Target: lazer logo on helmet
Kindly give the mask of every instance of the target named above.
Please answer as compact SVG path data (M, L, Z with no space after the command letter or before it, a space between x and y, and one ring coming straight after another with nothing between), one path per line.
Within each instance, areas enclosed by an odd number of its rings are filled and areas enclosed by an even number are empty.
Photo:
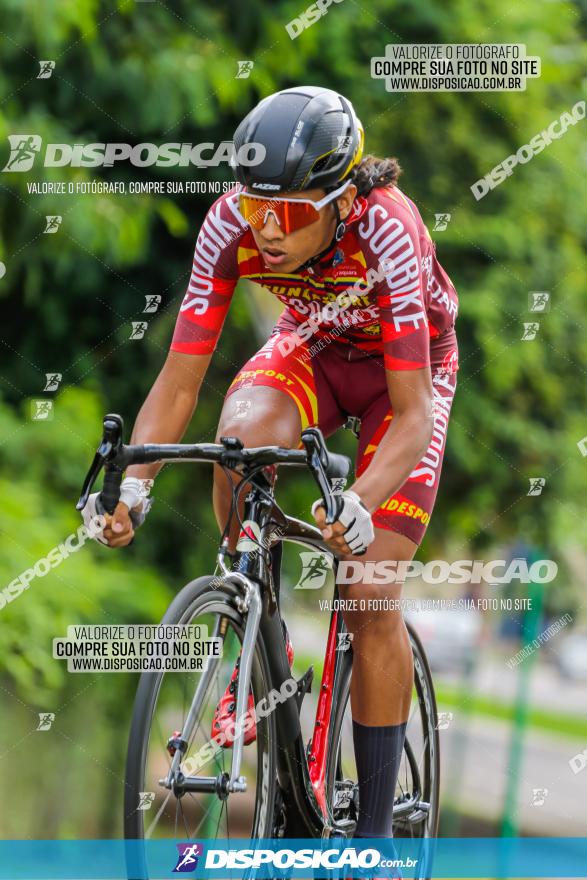
M343 0L317 0L317 2L310 5L300 16L293 19L285 26L289 36L292 40L298 37L304 30L312 25L322 17L327 11L329 6L333 3L339 3Z
M277 191L281 189L281 186L277 184L259 183L250 183L251 187L256 189Z
M243 144L236 150L232 141L223 141L216 145L210 142L198 144L182 143L167 143L159 145L151 143L142 143L134 145L122 143L58 144L46 144L43 166L47 167L113 167L114 163L127 161L135 167L157 166L162 167L185 167L192 165L199 167L216 167L225 163L232 166L236 163L250 168L258 165L265 159L266 149L263 144L251 142ZM41 147L41 137L34 135L9 135L11 154L3 170L13 172L30 170Z

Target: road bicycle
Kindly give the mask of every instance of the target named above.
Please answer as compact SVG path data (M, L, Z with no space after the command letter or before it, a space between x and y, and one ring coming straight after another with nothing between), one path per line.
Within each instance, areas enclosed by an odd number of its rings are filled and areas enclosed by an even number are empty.
M351 467L348 457L329 452L318 428L303 430L301 449L273 447L245 448L237 437L222 437L220 443L123 445L123 420L117 415L105 416L103 438L85 481L77 508L81 510L102 467L106 473L99 501L110 514L118 503L122 476L128 465L158 462L217 462L226 472L233 487L231 512L218 547L216 573L196 578L175 596L161 623L198 625L221 644L219 655L208 659L203 669L192 672L143 672L138 685L128 745L124 805L124 834L127 839L176 839L314 837L352 837L360 805L353 755L349 693L353 650L336 650L345 640L345 625L340 610L331 613L313 731L306 743L300 721L301 704L311 691L314 674L312 666L297 680L292 678L278 596L280 543L292 542L321 555L336 574L338 560L325 543L318 528L284 513L274 495L276 466L301 467L310 471L322 496L328 524L337 520L341 492ZM408 625L414 660L414 691L394 801L393 819L394 837L429 838L438 834L439 741L435 695L427 659L417 633ZM211 740L211 727L217 703L231 680L236 663L239 675L233 685L236 719L233 749L222 748ZM242 526L233 562L228 553L228 534L233 512ZM246 747L247 715L255 718L256 738ZM149 792L154 795L150 810L143 809L141 800ZM242 519L239 515L240 496L248 486ZM423 862L418 876L427 877L428 868Z

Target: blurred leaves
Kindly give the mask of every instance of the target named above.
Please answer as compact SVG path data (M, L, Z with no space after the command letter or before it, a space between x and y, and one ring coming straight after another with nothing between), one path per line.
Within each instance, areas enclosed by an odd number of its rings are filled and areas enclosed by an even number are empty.
M67 626L80 622L112 624L159 620L172 596L156 571L138 562L132 547L125 554L115 553L91 540L79 542L79 536L72 543L73 551L46 574L33 577L27 589L17 594L10 592L0 612L0 647L4 672L9 674L23 699L40 706L54 690L62 691L74 685L64 663L52 658L52 639L66 634ZM3 589L77 531L82 523L74 506L80 487L80 464L89 465L95 446L93 435L102 415L102 404L92 392L69 388L56 400L54 421L18 421L2 406L2 422L9 428L1 451L2 473L0 491L3 502L0 508L0 581Z

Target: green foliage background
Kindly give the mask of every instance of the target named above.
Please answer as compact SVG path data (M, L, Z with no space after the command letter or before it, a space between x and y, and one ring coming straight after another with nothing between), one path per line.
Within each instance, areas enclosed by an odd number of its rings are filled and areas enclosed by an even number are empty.
M460 292L460 381L450 432L441 492L421 556L467 556L520 541L558 561L562 573L549 600L551 609L577 607L584 580L577 574L586 549L582 520L585 462L576 445L585 436L587 339L585 320L587 209L584 122L577 125L478 203L469 186L586 95L584 7L572 2L500 4L497 0L420 0L416 3L344 0L292 43L283 27L305 7L299 0L135 3L130 0L0 0L0 161L6 162L9 134L39 133L44 143L229 141L240 118L266 93L304 82L338 89L353 101L366 127L368 152L397 156L404 170L400 186L417 202L430 229L436 213L452 213L447 231L435 233L440 257ZM107 410L125 414L128 429L163 360L190 271L193 243L211 197L63 196L28 194L30 180L229 180L229 168L198 170L43 168L39 165L27 174L0 174L0 259L7 267L0 284L2 314L1 581L4 586L79 526L73 503L99 437L101 416ZM66 797L40 817L46 837L118 834L117 815L105 798L109 779L120 777L134 676L71 677L50 654L51 640L73 622L134 622L158 619L176 588L210 566L217 531L210 507L210 472L175 468L161 474L149 524L131 548L120 555L89 545L0 611L0 658L5 711L0 721L1 767L6 784L15 786L34 740L13 743L11 730L35 731L38 711L57 711L56 739L33 743L48 786ZM542 78L529 80L524 93L391 94L369 74L371 57L383 55L388 42L521 42L542 59ZM237 295L187 438L212 440L226 387L258 341L246 290ZM531 290L551 291L552 301L535 342L520 341ZM47 372L63 373L52 422L30 421L30 399L42 396ZM23 794L31 825L0 805L2 835L38 834L38 799L31 790ZM314 492L309 482L283 479L281 499L295 514L306 515ZM129 341L130 321L142 319L146 294L162 295L162 306L142 342ZM85 755L67 739L70 728L88 725ZM57 67L49 80L37 79L39 59L54 59ZM57 235L43 235L46 214L64 216ZM541 497L527 497L529 477L547 478ZM236 80L237 60L254 60L251 77ZM332 447L353 452L353 440L336 437ZM86 791L96 791L97 811Z

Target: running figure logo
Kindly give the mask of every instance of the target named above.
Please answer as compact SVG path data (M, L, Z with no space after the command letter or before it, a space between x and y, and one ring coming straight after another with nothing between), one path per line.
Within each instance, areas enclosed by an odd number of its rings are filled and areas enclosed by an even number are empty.
M238 67L237 73L235 78L247 78L249 77L254 65L254 62L249 60L240 60L242 61L237 61Z
M46 383L43 391L54 391L58 389L60 384L62 380L62 373L49 373L45 374L46 378Z
M132 329L131 334L129 337L130 340L142 339L143 338L148 326L148 322L142 321L132 322Z
M336 138L336 144L335 153L344 153L350 148L352 139L350 135L337 135Z
M523 322L524 329L523 334L521 338L523 341L535 339L539 328L539 322Z
M42 399L40 400L35 400L31 401L32 407L32 420L42 421L43 420L53 420L53 401Z
M55 719L55 713L38 713L39 717L39 723L36 729L38 731L47 731L51 729L52 724Z
M46 79L51 78L52 73L55 68L55 61L51 60L40 60L39 63L40 69L36 79Z
M550 311L550 293L545 291L535 291L529 293L529 312L543 312Z
M61 224L62 220L62 215L46 215L46 226L44 230L44 234L53 234L57 232Z
M451 219L451 213L435 213L435 221L433 231L444 231L446 230Z
M148 791L146 792L139 792L139 803L137 809L143 811L150 809L155 797L155 792Z
M338 633L338 642L336 650L345 652L349 650L354 637L354 633L345 631Z
M203 848L202 844L191 844L184 843L176 845L179 853L177 863L173 870L174 873L182 873L193 872L197 866L199 857L203 854Z
M153 313L157 311L159 306L161 302L161 295L145 295L146 304L143 310L144 313Z
M327 573L331 569L323 554L315 552L301 552L300 557L302 561L302 572L298 581L294 589L318 589L322 588L325 582Z
M528 496L535 496L541 494L546 482L546 479L542 477L535 478L529 478L530 487L527 493Z
M9 135L8 138L10 144L11 152L10 156L3 170L11 172L21 172L30 170L33 164L36 155L40 150L42 141L40 136L36 135Z

